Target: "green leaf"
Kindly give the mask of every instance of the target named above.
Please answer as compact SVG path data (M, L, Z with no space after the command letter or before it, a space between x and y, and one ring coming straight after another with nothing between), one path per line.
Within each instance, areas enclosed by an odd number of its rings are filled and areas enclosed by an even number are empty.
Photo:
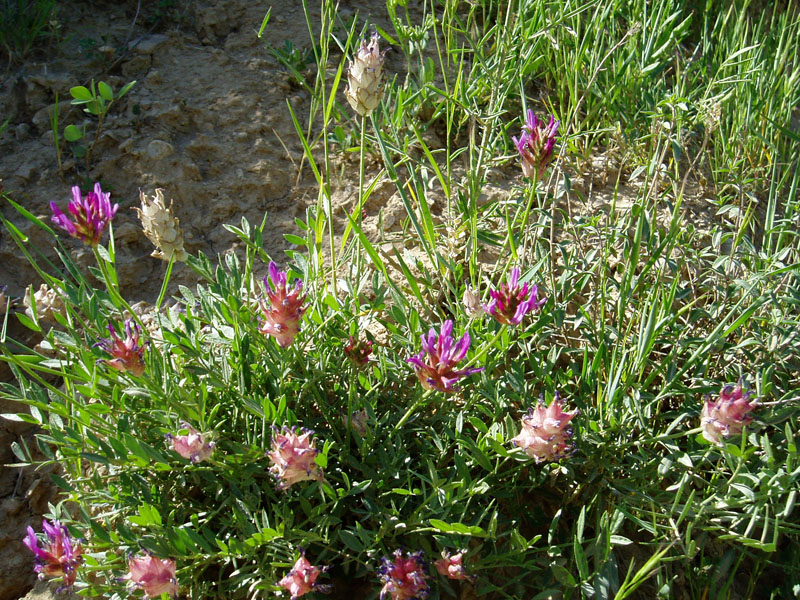
M357 552L361 552L364 548L362 543L358 537L352 532L348 530L340 530L338 534L342 542L349 548Z
M134 80L125 85L120 91L118 95L117 94L117 99L121 99L137 82L138 81Z
M64 135L65 139L69 142L75 142L79 140L83 137L83 132L76 126L71 124L67 126L64 130Z
M290 243L301 246L306 246L306 239L296 235L290 234L284 234L285 239Z
M113 89L106 83L101 80L98 84L98 91L102 98L111 103L114 99Z
M271 11L272 6L270 7L267 12L264 18L257 34L257 36L260 40L266 27L270 19Z
M74 99L72 104L82 104L93 100L92 93L86 87L82 86L75 86L70 89L70 93Z

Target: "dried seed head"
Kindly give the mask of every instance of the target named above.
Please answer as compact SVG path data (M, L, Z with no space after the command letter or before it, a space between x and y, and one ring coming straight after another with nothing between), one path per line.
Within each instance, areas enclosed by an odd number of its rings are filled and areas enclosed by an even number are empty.
M383 90L382 77L384 57L384 53L380 52L378 42L379 37L376 31L369 41L364 40L348 70L348 86L345 91L345 95L352 108L361 116L368 116L378 106Z
M183 246L184 242L183 233L179 226L179 220L172 214L172 200L168 208L164 202L163 189L156 189L154 197L150 198L140 191L140 200L142 208L135 208L141 221L145 235L157 248L152 254L152 256L168 261L173 257L177 261L186 261L188 256Z
M35 304L37 317L55 323L55 314L65 316L66 309L63 298L54 290L43 283L40 287L38 291L34 292L31 285L26 290L23 302L26 307L26 314L31 318L33 318L32 304Z

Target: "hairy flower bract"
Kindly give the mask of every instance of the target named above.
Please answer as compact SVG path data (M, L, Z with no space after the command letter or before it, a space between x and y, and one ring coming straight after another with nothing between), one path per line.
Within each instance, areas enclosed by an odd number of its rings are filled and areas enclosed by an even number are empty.
M147 344L146 342L140 343L140 327L131 319L126 319L124 326L125 332L125 338L119 338L112 325L108 326L111 337L101 339L95 344L113 356L111 359L100 359L110 367L121 372L127 372L137 377L142 375L145 370L144 352Z
M369 40L363 41L353 61L349 64L348 73L348 86L345 90L345 96L352 108L361 116L368 116L377 106L381 98L383 86L382 81L384 54L380 52L378 43L379 37L375 31Z
M326 593L329 591L330 586L320 584L316 582L317 578L327 569L314 566L307 560L304 554L301 554L288 574L277 583L289 592L292 600L294 600L312 591Z
M546 126L544 120L540 121L530 108L527 112L527 118L523 126L519 139L515 137L512 139L521 157L524 176L541 178L547 168L553 154L559 122L551 116Z
M722 438L741 434L745 426L754 420L750 413L758 404L757 399L751 399L751 391L743 389L743 383L741 379L736 385L725 385L720 393L719 398L713 400L710 396L705 399L701 415L702 434L705 439L715 444L722 445Z
M175 451L183 457L194 463L202 462L210 457L213 452L215 446L215 442L207 440L208 434L201 434L188 423L182 423L182 428L188 430L188 433L182 435L178 434L174 435L170 434L166 436Z
M122 579L127 579L133 587L142 589L147 598L157 598L166 593L176 598L179 589L176 577L176 562L171 559L160 559L148 554L149 555L132 557L129 561L129 573Z

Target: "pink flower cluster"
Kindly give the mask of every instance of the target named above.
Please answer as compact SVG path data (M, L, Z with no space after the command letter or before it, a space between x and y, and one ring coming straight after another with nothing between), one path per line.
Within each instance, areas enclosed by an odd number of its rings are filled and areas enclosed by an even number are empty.
M556 461L570 454L574 448L569 441L572 436L572 429L569 425L570 421L578 414L577 410L570 412L564 412L562 401L557 393L555 398L547 408L541 400L535 409L530 409L527 415L522 418L522 429L519 435L511 440L514 445L522 448L528 456L535 459L536 463L547 461Z
M141 376L145 370L144 354L147 343L140 343L140 327L131 319L126 319L124 326L125 330L125 338L120 338L115 331L113 326L109 324L110 339L103 338L95 344L112 355L112 359L100 360L110 367L121 372L127 372L136 377Z
M202 462L210 457L215 447L215 442L207 440L209 434L201 434L188 423L182 423L182 428L188 430L187 434L180 435L180 434L175 435L169 434L166 436L175 451L183 457L194 463Z
M427 568L422 551L405 554L399 549L394 552L393 559L383 557L381 565L378 570L378 576L384 584L380 594L381 600L390 597L394 600L423 600L429 597L430 589L427 581L428 577Z
M710 396L705 399L701 415L702 434L705 439L715 444L723 445L722 438L741 434L744 427L752 421L753 417L749 414L758 404L758 399L751 399L751 390L744 390L741 379L736 385L728 385L723 387L717 400L713 400Z
M538 289L536 285L530 286L526 283L521 286L519 285L520 269L515 267L511 271L508 283L502 284L499 290L490 290L491 300L484 307L485 312L494 318L497 322L507 325L516 325L520 323L525 315L531 311L539 310L546 303L546 298L538 298Z
M176 598L179 590L176 575L176 562L171 559L160 559L148 554L143 556L137 556L129 559L129 573L122 579L127 579L132 588L141 588L147 598L158 598L165 593Z
M558 130L559 122L551 116L547 125L536 117L530 108L527 112L527 118L522 128L520 138L512 138L522 160L522 167L524 176L541 178L551 160Z
M425 389L441 391L447 393L457 391L455 384L459 379L483 370L483 368L475 368L460 370L456 369L456 365L465 357L470 345L469 333L465 333L459 341L455 342L452 335L453 327L453 320L447 320L443 325L439 336L432 327L426 335L421 336L422 352L406 360L413 365L419 380Z
M324 475L319 467L314 460L320 451L314 447L315 442L312 438L314 431L303 429L283 427L280 431L276 430L273 435L271 451L267 455L273 465L269 470L278 481L278 489L284 490L301 481L310 480L322 481Z
M72 216L72 220L60 210L56 202L51 202L50 206L53 214L51 220L71 236L81 240L86 244L92 246L97 246L105 230L118 209L118 204L110 205L110 194L103 192L99 183L95 183L93 191L82 197L80 187L76 186L72 187L72 198L67 207L67 211Z
M293 289L289 289L286 272L278 270L277 266L274 262L270 262L268 276L263 279L268 302L261 301L263 318L260 328L261 333L273 336L281 347L285 348L291 345L294 339L300 330L300 320L308 308L302 306L306 295L301 293L303 282L297 279Z
M372 341L366 340L356 339L352 336L350 336L347 343L344 347L343 351L348 360L355 366L360 368L366 366L369 362L372 351Z
M462 563L465 552L462 551L454 555L452 555L444 549L442 552L442 558L434 562L434 564L439 574L453 580L463 580L476 581L477 575L468 575Z
M287 575L277 583L291 594L291 600L294 600L312 591L326 593L330 592L330 586L317 583L317 578L328 568L313 566L306 558L303 552Z
M70 588L74 584L76 577L76 569L82 562L82 549L79 541L74 543L65 526L56 520L51 523L43 519L42 528L47 537L47 541L40 547L39 542L32 527L27 526L27 535L23 542L29 550L33 552L36 558L35 570L42 577L61 577L63 584L62 589Z

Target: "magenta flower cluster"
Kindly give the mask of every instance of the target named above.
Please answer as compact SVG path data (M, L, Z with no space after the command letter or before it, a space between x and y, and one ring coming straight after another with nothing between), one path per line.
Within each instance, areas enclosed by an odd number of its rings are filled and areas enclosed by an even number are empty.
M490 290L491 300L484 307L485 312L491 316L498 322L505 325L518 325L527 313L541 309L546 301L545 297L538 298L538 289L536 285L530 286L526 283L521 286L519 285L520 269L515 267L511 271L508 283L503 283L499 290Z
M427 581L429 577L423 551L405 553L398 548L394 553L392 558L384 557L378 570L378 575L384 585L381 590L380 599L385 600L388 596L394 600L423 600L428 598L430 591Z
M97 246L105 230L117 211L119 205L110 203L110 194L103 192L99 183L95 183L93 190L85 196L81 195L80 187L76 186L72 188L72 199L66 208L70 216L63 213L55 202L50 203L52 214L52 221L71 236L81 240L86 244L92 246Z
M457 369L456 365L465 357L470 345L470 337L466 332L459 341L455 342L452 333L454 324L452 320L446 320L439 335L432 327L426 335L421 336L422 352L406 360L413 365L420 382L425 389L440 391L446 393L457 391L455 384L459 379L483 370L483 368Z
M37 537L32 527L27 526L27 535L22 542L34 553L36 560L35 570L42 577L49 577L60 578L63 584L61 589L68 589L74 584L76 577L76 569L82 562L82 549L79 542L73 541L65 526L56 520L51 523L45 519L42 523L42 527L47 539L40 547Z
M527 177L542 178L551 160L560 123L551 116L547 124L537 118L530 108L527 112L527 118L523 126L519 139L515 137L512 139L521 157L523 174Z

